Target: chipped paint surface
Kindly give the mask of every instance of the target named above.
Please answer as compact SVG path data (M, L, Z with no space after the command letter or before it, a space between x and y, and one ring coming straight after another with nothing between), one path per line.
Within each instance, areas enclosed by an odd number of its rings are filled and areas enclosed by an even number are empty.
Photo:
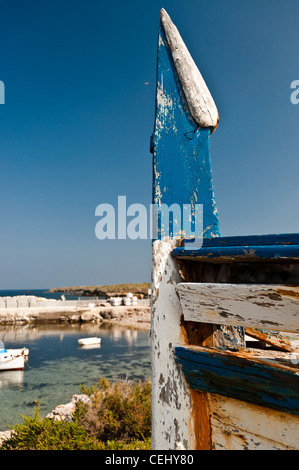
M246 335L248 335L253 338L275 347L276 349L289 352L293 352L297 349L293 344L292 338L285 333L278 332L272 331L265 331L260 329L248 328L246 327L245 331ZM295 335L297 340L299 335Z
M295 415L299 416L299 377L298 366L292 363L289 355L285 353L288 361L274 361L259 354L249 353L245 350L236 352L190 346L180 346L174 349L178 363L182 366L184 373L190 387L195 390L219 394L224 396L238 399Z
M191 114L196 123L202 127L211 127L214 131L218 124L219 116L215 103L210 93L202 76L188 50L177 29L164 9L161 9L161 22L165 31L168 45L170 49L175 67L182 86L185 97Z
M235 284L193 283L181 283L177 285L177 289L181 302L184 318L186 320L226 325L256 328L299 333L299 288L293 287L283 286L244 284Z
M227 398L219 395L207 394L210 411L210 417L212 433L211 438L211 445L213 450L299 450L299 444L298 437L299 431L299 416L295 416L291 414L270 409L231 398Z
M153 241L152 300L152 449L170 450L207 449L221 450L298 449L299 409L298 333L298 288L294 287L299 281L299 234L289 234L240 237L221 237L213 187L210 154L210 134L218 124L218 113L204 82L174 25L162 9L159 35L155 126L151 142L153 157L153 204L165 205L204 204L203 218L204 242L201 249L189 250L176 246L174 240L165 239L165 231L162 225L159 240ZM253 337L267 342L275 350L246 348L244 337L244 326ZM197 281L195 285L186 284L187 280Z
M299 234L281 234L279 235L245 236L231 237L220 237L212 239L204 239L203 245L200 249L190 250L186 250L181 247L174 249L174 255L179 258L198 260L198 261L214 263L251 262L276 260L288 260L295 262L299 260Z
M151 328L152 348L152 449L176 449L180 444L186 449L194 448L193 434L190 430L190 415L192 406L190 394L184 377L174 357L173 348L181 342L180 319L180 309L179 300L175 290L176 283L181 280L176 264L170 255L174 245L173 241L162 241L158 240L153 243L153 264L154 268L152 282L152 324Z
M203 122L211 110L210 118L214 111L212 103L202 103L206 98L206 89L201 88L197 99L201 100L200 108L201 116L198 121L194 116L192 105L196 100L190 97L191 87L186 87L187 73L185 66L177 67L178 51L173 51L173 31L162 13L159 33L155 122L151 145L153 156L153 204L160 206L165 203L169 208L173 203L183 209L184 204L190 204L194 209L195 204L203 204L203 237L211 238L220 237L219 221L213 186L210 153L210 134L218 122L218 111L216 121L211 123ZM167 239L168 232L161 223L160 236L153 243L152 302L152 444L154 449L191 449L209 447L209 430L205 396L194 393L189 388L183 373L175 359L174 348L187 340L181 324L182 313L179 299L175 287L182 280L177 262L171 255L175 246L174 240ZM223 329L221 341L227 335L232 337L234 328L230 331ZM183 235L173 233L173 237ZM199 86L203 86L202 77Z
M197 123L193 118L188 107L181 83L178 76L166 37L163 25L161 25L159 33L156 99L156 112L154 130L151 143L151 150L153 154L153 203L160 207L164 202L168 207L174 204L179 205L182 214L184 204L189 204L193 207L197 204L203 204L203 228L205 237L216 237L220 236L218 215L213 186L210 155L210 129L199 127ZM162 226L161 238L164 235Z
M264 260L275 260L279 259L286 260L299 260L299 246L288 246L260 247L256 246L251 248L237 247L230 247L214 248L214 249L203 247L199 250L186 250L183 248L176 248L174 251L174 255L178 257L183 257L186 259L194 259L196 258L201 261L206 261L219 263L244 261L245 262Z

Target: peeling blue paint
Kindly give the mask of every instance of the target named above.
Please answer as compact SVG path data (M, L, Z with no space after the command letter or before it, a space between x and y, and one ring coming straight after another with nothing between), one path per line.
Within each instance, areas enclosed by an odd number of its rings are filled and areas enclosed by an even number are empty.
M176 347L175 352L177 362L182 366L183 372L191 389L218 394L293 414L299 415L299 378L298 371L285 367L281 367L277 364L262 362L236 355L230 355L220 352L204 350L200 348Z
M210 128L200 128L191 116L184 95L181 85L178 79L172 57L168 47L163 27L161 24L159 34L158 59L157 69L156 116L154 131L151 141L151 149L154 161L153 184L153 204L166 204L170 206L177 203L183 211L183 204L203 204L203 223L204 237L215 237L220 236L218 215L214 196L210 155ZM161 238L165 235L161 226ZM178 236L175 232L172 236Z
M176 248L172 253L178 257L189 257L201 260L206 259L211 260L220 258L224 258L234 260L235 258L239 259L250 260L293 259L299 259L299 234L283 234L279 235L250 236L228 237L223 237L211 239L204 239L202 248L193 250L186 250L183 248Z

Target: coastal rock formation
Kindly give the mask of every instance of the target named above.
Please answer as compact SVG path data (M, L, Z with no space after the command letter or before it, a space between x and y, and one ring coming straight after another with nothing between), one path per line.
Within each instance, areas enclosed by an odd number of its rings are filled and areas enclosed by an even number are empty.
M0 445L2 445L2 444L5 440L10 438L13 432L12 430L8 430L6 431L0 432Z
M84 296L96 296L106 298L122 296L129 292L133 293L137 298L142 299L148 297L148 291L151 287L150 283L129 283L125 284L106 285L92 286L81 286L67 287L53 288L49 289L49 293L67 293L71 295Z
M79 395L73 395L70 402L66 404L62 404L57 406L51 413L49 413L46 417L51 419L55 421L63 421L70 422L72 421L72 417L76 407L77 402L82 402L86 404L90 404L91 403L91 399L85 394L81 394Z
M0 325L32 323L63 323L86 322L103 322L120 323L127 326L135 326L149 328L150 324L150 307L148 303L136 306L111 306L108 302L106 306L92 307L82 307L78 306L72 307L63 307L62 303L56 302L57 307L52 306L37 308L10 308L0 309Z
M70 403L59 405L46 416L46 417L55 421L62 421L71 422L74 411L78 402L82 402L86 404L90 404L91 400L88 395L84 394L77 394L72 396ZM0 432L0 446L5 440L9 439L14 431L12 430L8 430L6 431Z

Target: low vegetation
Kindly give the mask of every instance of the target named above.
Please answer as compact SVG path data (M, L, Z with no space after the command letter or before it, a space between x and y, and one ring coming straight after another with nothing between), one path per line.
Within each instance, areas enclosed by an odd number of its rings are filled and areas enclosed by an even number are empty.
M130 292L135 295L148 297L148 291L151 287L151 283L127 283L125 284L99 285L89 286L79 286L67 287L53 288L49 289L49 292L60 292L67 293L72 295L97 296L108 296L112 294L123 295Z
M82 387L82 392L89 395L91 399L91 405L78 402L72 422L56 421L41 416L39 406L35 408L35 414L31 417L23 416L24 423L14 426L12 436L3 442L0 450L146 450L151 448L151 398L149 382L141 383L119 382L111 383L104 378L96 385L89 388Z

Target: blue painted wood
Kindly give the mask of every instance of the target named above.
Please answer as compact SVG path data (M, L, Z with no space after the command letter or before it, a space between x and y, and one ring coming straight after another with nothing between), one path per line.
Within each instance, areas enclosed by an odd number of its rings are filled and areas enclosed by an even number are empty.
M173 254L179 258L186 257L204 261L205 260L211 261L215 260L220 262L224 259L236 260L245 262L249 261L268 260L295 260L299 259L299 245L294 245L292 246L270 246L262 247L258 246L238 247L227 247L217 248L209 247L194 250L178 248L174 249Z
M189 347L175 347L175 354L177 362L182 366L183 372L191 389L218 394L278 410L299 415L299 377L298 370L271 364L253 359L242 357L236 353L229 354L224 352L208 350L203 348Z
M237 236L233 236L205 239L203 241L203 246L206 247L210 246L214 247L229 246L235 247L236 246L249 246L282 245L299 245L299 233L292 233L288 234L273 234L263 235Z
M178 78L162 24L160 24L158 50L156 104L156 116L153 136L151 142L151 150L153 154L153 203L160 207L163 203L167 205L178 204L182 212L184 204L191 204L193 208L198 204L203 204L203 228L205 237L211 237L220 236L219 222L213 187L210 154L210 128L199 128L191 116ZM165 230L162 226L159 238L165 237ZM172 235L177 236L178 232Z
M203 244L201 248L192 250L181 247L176 248L173 252L174 256L181 258L187 257L193 259L215 261L221 262L221 258L233 260L242 260L246 261L255 260L292 260L299 259L299 234L283 234L279 235L248 236L230 237L225 237L206 239L203 240Z

